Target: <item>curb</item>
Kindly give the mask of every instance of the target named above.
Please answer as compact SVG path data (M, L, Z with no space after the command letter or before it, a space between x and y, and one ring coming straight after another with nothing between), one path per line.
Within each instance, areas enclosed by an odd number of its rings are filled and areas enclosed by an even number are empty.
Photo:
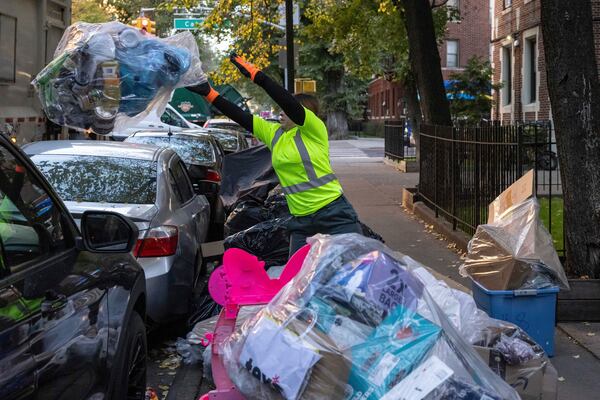
M433 226L435 231L444 236L447 241L455 243L458 249L466 253L468 248L468 244L471 238L470 236L463 232L454 230L451 224L442 218L436 218L435 213L420 200L416 189L412 188L403 188L402 199L402 205L425 222Z
M403 160L399 161L395 161L391 159L384 155L383 160L384 164L391 166L398 170L399 172L406 173L414 173L419 171L418 165L413 161L407 161Z
M470 237L466 234L459 231L455 231L450 223L440 218L436 218L435 213L422 202L416 202L413 206L413 213L426 222L433 226L435 231L436 231L445 237L449 242L454 242L461 251L467 252Z

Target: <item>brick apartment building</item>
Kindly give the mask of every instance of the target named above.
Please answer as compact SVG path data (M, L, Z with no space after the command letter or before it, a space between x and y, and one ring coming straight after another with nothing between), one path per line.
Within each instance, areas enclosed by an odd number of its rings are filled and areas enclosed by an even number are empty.
M552 116L546 78L546 67L543 41L540 23L540 0L492 0L492 32L491 36L492 50L491 58L494 71L493 80L498 83L502 83L502 88L493 94L494 102L492 113L493 119L509 122L514 121L536 121L551 120ZM596 43L596 58L600 61L600 0L592 0L595 39Z
M458 8L460 15L460 20L447 23L447 30L444 42L440 45L439 50L444 80L449 80L451 75L463 69L471 57L476 56L488 59L490 52L490 9L488 0L449 0L447 6ZM369 119L376 120L395 119L404 115L405 105L403 89L398 83L391 82L383 78L377 78L370 83L368 90L369 100L368 107Z

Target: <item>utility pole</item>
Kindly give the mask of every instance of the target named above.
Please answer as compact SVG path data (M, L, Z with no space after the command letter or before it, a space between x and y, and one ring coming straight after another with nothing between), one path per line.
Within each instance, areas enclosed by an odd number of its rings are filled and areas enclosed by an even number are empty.
M293 15L294 11L293 6L293 0L285 0L286 26L286 42L287 64L287 90L294 94L294 81L295 77L294 66L294 34Z

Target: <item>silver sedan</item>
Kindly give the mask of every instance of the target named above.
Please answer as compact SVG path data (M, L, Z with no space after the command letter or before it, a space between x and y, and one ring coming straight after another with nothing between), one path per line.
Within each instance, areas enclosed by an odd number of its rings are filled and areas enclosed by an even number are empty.
M127 143L88 141L46 141L31 143L23 148L62 198L77 223L85 210L107 210L119 212L133 220L139 228L140 236L134 253L145 272L147 292L147 315L153 322L163 323L175 316L184 315L189 311L190 297L203 271L200 246L206 239L210 217L210 207L205 195L195 195L185 166L178 155L171 149L153 146Z

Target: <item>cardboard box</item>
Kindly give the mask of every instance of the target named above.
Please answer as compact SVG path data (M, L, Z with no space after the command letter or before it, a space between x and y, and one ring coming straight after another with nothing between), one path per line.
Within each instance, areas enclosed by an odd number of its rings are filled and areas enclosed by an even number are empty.
M550 362L548 358L535 359L520 365L508 365L500 354L496 350L484 347L477 346L473 346L479 355L490 368L516 390L523 400L556 400L557 396L557 372Z
M315 326L311 327L308 323L299 319L293 319L287 326L288 329L298 335L305 335L303 339L317 347L321 358L313 367L305 387L300 398L303 400L314 400L330 398L343 398L351 367L351 361L341 352L337 348L335 344L328 336Z
M495 199L489 206L488 224L492 223L507 210L514 205L523 202L534 195L534 170L530 170L525 175L515 182Z
M506 244L502 242L502 231L494 231L493 235L486 230L494 228L487 226L479 226L476 233L471 241L471 251L468 255L465 261L465 269L474 281L478 282L485 288L489 290L505 290L519 288L532 274L532 268L525 262L514 258L507 249Z

